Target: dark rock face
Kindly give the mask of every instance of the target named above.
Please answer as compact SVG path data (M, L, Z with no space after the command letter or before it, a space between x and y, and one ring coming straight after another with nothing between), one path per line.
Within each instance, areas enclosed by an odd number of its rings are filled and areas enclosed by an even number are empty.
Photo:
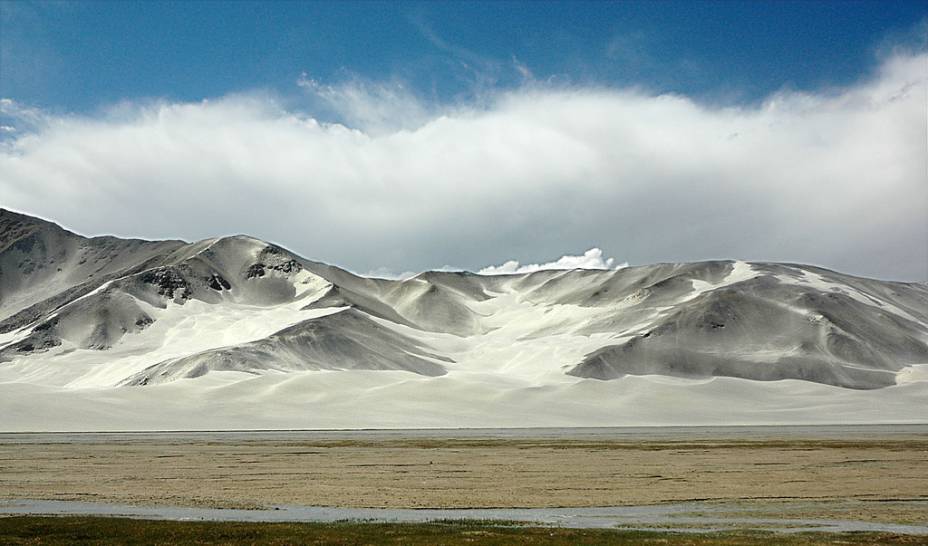
M159 295L169 298L174 298L176 292L183 290L176 296L186 299L191 297L190 291L190 287L185 278L176 270L172 268L162 267L141 273L138 279L145 283L155 286Z
M217 291L230 290L231 286L229 282L224 279L221 275L215 273L207 278L207 283L210 288Z
M255 278L263 277L266 272L265 265L261 263L250 265L246 271L246 278L250 279Z
M284 250L274 245L268 245L258 256L259 261L249 266L246 270L245 277L249 279L263 277L270 272L277 272L281 274L286 275L297 273L303 269L303 266L288 253Z

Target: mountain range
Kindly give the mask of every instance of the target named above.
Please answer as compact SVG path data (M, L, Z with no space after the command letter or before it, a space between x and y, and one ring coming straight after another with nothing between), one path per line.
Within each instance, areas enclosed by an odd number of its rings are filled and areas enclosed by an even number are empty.
M0 416L0 430L327 428L446 426L596 426L617 424L680 424L928 421L928 285L861 278L807 265L730 260L633 266L612 270L545 270L522 274L482 275L468 272L430 271L402 280L371 278L301 257L280 246L242 235L189 242L82 236L40 219L0 208Z

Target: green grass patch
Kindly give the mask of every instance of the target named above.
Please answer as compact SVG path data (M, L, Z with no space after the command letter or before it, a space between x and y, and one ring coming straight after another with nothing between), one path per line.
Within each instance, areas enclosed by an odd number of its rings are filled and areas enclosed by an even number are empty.
M475 522L451 521L421 524L394 524L349 522L327 523L244 523L159 521L104 517L0 517L0 545L108 545L112 544L215 545L288 545L292 544L323 545L410 545L628 545L737 546L774 544L788 546L838 544L855 546L864 545L925 545L928 537L898 535L882 533L823 533L777 534L766 532L734 532L699 534L622 530L519 527L512 522L479 521Z

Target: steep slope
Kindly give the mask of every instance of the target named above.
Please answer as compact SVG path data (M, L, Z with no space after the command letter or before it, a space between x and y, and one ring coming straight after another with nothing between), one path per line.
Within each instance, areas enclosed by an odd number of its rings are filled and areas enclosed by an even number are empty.
M8 331L36 322L29 332L0 348L0 361L9 360L19 355L44 352L57 347L99 350L110 349L127 334L138 333L155 323L154 309L175 309L192 301L214 304L232 304L271 307L293 302L321 289L326 284L323 279L306 271L294 257L280 248L248 237L236 236L185 244L165 244L160 254L151 255L151 249L145 249L143 261L136 259L127 266L119 255L98 258L97 270L108 272L103 277L64 290L14 315L7 323ZM53 227L43 226L31 235L42 240L59 235ZM95 239L80 241L80 237L71 235L79 249L82 245L94 248ZM59 261L61 273L66 276L68 261ZM48 285L23 275L34 286ZM102 247L119 249L120 245L107 243Z
M110 237L84 238L52 223L0 208L0 334L9 332L32 322L65 304L92 292L110 280L144 269L164 256L184 246L182 241L148 241Z

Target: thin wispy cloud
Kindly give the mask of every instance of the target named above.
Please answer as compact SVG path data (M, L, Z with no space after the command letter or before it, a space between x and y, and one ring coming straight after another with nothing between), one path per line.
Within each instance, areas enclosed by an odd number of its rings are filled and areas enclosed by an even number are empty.
M4 128L3 132L10 133L18 132L23 133L35 132L44 129L48 123L52 121L52 117L37 108L25 106L12 99L6 98L0 98L0 123L2 123Z
M472 270L511 259L524 264L594 246L633 264L718 258L738 258L808 262L870 276L916 280L928 279L926 152L926 53L898 53L884 61L878 72L854 85L818 93L783 91L756 105L709 106L682 95L665 95L624 88L527 86L495 93L487 103L427 104L393 83L358 80L343 85L321 84L308 75L300 80L303 90L339 109L343 123L323 123L311 109L294 109L261 95L237 95L199 102L128 103L97 116L57 116L10 101L2 104L15 116L27 111L45 121L39 124L2 122L14 128L0 152L1 205L49 217L83 233L194 238L244 232L279 243L304 255L366 272L382 266L395 271L423 270L450 263Z
M530 68L526 64L522 62L513 54L512 59L513 68L520 76L524 82L530 82L534 79L534 75Z
M433 115L424 103L401 81L379 82L370 82L357 77L335 84L323 84L303 72L296 82L301 89L311 97L320 101L323 107L331 112L348 126L362 130L370 134L381 134L397 130L418 128L429 121Z

